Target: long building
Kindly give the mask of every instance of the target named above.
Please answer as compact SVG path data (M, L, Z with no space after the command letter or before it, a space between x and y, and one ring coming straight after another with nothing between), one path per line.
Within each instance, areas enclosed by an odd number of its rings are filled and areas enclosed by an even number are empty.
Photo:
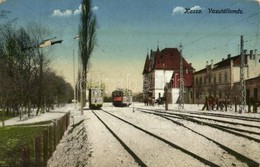
M230 100L234 100L234 97L241 97L240 79L240 55L234 56L228 55L227 58L215 64L214 64L212 59L210 63L206 63L206 67L203 69L198 71L193 74L193 103L204 103L206 97L212 96L213 97L217 97L222 101L226 96ZM260 85L258 84L252 84L251 80L259 82L259 79L257 79L260 75L260 61L259 56L252 49L249 54L245 54L245 75L247 94L248 97L255 96L258 98L258 87L254 85ZM252 85L255 87L251 90Z

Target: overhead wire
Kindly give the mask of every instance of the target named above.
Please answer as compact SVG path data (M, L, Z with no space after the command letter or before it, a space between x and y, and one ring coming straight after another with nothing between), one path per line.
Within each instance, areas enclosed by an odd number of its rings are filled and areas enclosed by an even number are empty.
M224 29L229 29L234 25L243 21L247 19L255 16L259 14L260 14L260 12L256 12L258 13L254 13L246 17L241 20L234 22L226 26L221 27ZM216 33L212 33L208 34L198 39L197 39L185 44L185 46L188 46L194 44L194 43L204 39L215 34Z

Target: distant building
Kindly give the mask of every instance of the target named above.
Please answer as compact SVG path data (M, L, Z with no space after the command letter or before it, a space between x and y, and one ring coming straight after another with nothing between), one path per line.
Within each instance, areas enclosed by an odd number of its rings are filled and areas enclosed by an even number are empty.
M180 63L179 65L180 52L175 48L166 48L160 51L158 47L156 51L151 50L150 54L151 55L147 54L143 72L143 82L144 98L148 99L151 98L157 99L161 97L164 97L164 93L165 87L168 87L169 92L170 96L166 96L169 97L168 101L172 103L176 103L178 99L179 95L179 73ZM185 91L185 95L186 99L185 103L188 103L189 97L189 91L192 85L192 74L194 70L191 64L190 64L183 58L183 75L186 93Z
M206 63L206 67L203 69L193 73L193 103L202 103L205 101L205 97L210 96L217 97L222 100L226 97L231 100L236 96L238 97L241 96L240 81L240 55L232 57L228 54L227 58L215 64L214 64L212 59L210 64ZM256 53L257 52L250 51L250 54L245 54L245 74L246 86L248 94L252 93L251 89L249 92L249 84L250 79L257 78L260 74L260 62L259 58ZM255 90L253 91L257 92L260 90ZM260 80L257 80L258 83ZM257 87L254 88L257 89Z
M260 101L260 76L258 76L253 78L247 79L245 81L246 85L246 89L247 101L249 98L252 99ZM234 90L236 90L236 92L239 92L240 88L240 83L238 82L237 81L234 85Z

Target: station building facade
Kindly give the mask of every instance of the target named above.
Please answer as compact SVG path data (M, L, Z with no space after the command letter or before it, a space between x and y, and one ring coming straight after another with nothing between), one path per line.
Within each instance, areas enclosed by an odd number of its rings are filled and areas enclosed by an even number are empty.
M241 93L240 82L240 55L234 56L228 55L226 59L223 58L219 63L214 64L212 59L210 65L207 61L205 68L200 70L193 73L193 103L204 103L206 97L217 97L221 100L224 100L226 96L226 98L232 101L236 97L240 97ZM248 97L256 96L259 98L259 87L260 65L260 61L259 56L252 49L249 54L245 54L245 73L245 78L247 93Z
M143 87L144 99L157 99L165 96L165 89L167 88L168 95L167 95L169 103L177 103L179 96L179 85L180 53L177 48L166 48L160 51L158 47L156 51L151 50L149 55L148 53L146 59L144 66L143 75ZM194 69L191 64L190 64L183 58L183 74L185 90L185 103L188 103L189 99L190 92L192 85L192 77Z

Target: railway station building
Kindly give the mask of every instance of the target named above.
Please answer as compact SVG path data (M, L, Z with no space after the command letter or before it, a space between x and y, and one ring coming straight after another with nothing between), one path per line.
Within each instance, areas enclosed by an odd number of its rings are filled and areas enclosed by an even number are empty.
M160 51L158 46L156 51L151 50L147 55L143 71L143 87L144 99L153 99L155 100L160 98L165 97L165 91L167 88L167 99L168 103L174 103L178 102L179 94L179 87L180 55L180 51L176 48L166 48ZM183 58L183 74L185 90L185 103L190 103L190 97L192 89L192 79L194 69L191 64L187 62L187 60Z
M221 61L214 64L212 59L209 64L207 60L205 68L198 71L194 72L193 77L193 103L204 103L206 97L216 97L220 100L224 100L226 98L232 102L236 96L239 100L240 95L241 97L240 78L240 55L233 56L233 57L229 54L227 57L222 59ZM251 50L249 54L245 52L245 62L244 75L246 86L247 98L251 97L255 97L259 100L260 78L259 79L260 73L260 55L256 53L256 51Z

